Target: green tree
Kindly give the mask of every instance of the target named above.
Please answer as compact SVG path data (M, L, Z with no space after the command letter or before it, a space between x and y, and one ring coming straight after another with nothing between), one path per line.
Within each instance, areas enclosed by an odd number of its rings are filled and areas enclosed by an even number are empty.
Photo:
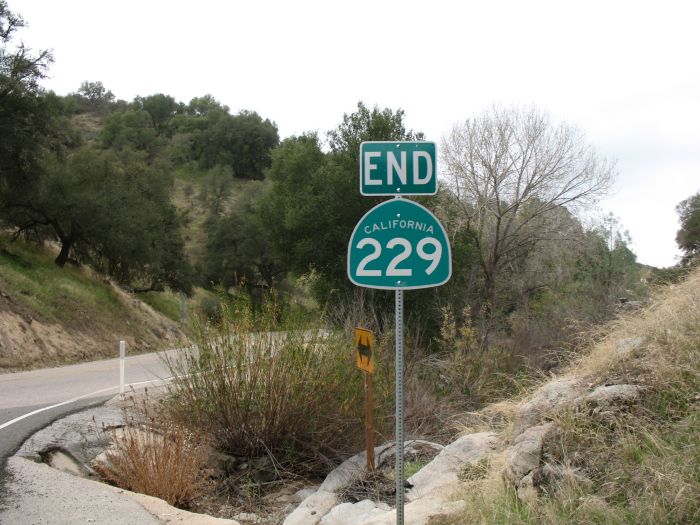
M103 147L119 150L127 148L146 151L153 157L164 143L159 139L157 130L153 126L151 117L148 112L140 109L130 109L123 112L114 112L107 115L101 133Z
M213 109L201 118L199 133L193 134L193 149L199 153L195 155L202 168L209 169L218 164L231 166L235 177L247 179L262 179L264 170L270 165L270 150L278 145L279 140L276 125L268 120L263 120L257 113L244 111L235 116Z
M26 25L24 20L10 11L5 0L0 0L0 215L10 205L9 201L22 199L21 195L30 191L34 179L37 160L42 149L52 144L58 138L55 128L56 116L60 109L60 104L55 96L45 96L39 84L40 80L45 76L52 59L51 52L44 50L35 53L22 43L14 43L15 33Z
M280 143L276 125L268 119L263 119L256 112L242 111L236 115L230 115L228 107L222 105L209 95L208 96L193 99L181 114L177 114L172 120L169 127L176 145L169 153L170 157L180 162L196 161L201 169L208 170L217 165L228 166L233 170L233 177L247 179L263 179L264 171L271 165L270 151Z
M700 192L679 203L676 209L679 216L680 228L676 235L676 242L679 247L684 253L682 261L685 265L696 259L700 253Z
M139 106L150 115L152 125L156 132L160 135L164 134L170 122L174 116L184 109L177 103L173 97L162 94L156 94L143 98L137 97L134 104Z
M101 81L84 81L76 93L95 106L106 106L114 102L115 98L114 94L109 90L107 90Z
M187 292L191 289L191 271L184 255L184 244L180 235L180 219L170 200L168 191L171 181L165 170L149 165L143 155L125 152L119 155L115 152L84 147L70 153L65 159L56 155L48 156L43 164L42 175L30 201L13 209L13 222L21 230L33 230L41 235L57 238L61 248L55 262L59 267L63 267L71 255L78 261L88 262L123 283L141 289L157 289L166 285Z
M324 153L317 135L309 134L287 139L272 153L272 164L268 173L272 186L261 209L274 246L288 258L291 270L300 275L314 269L320 277L316 293L319 300L325 300L332 289L350 290L350 284L346 276L346 260L347 244L353 228L362 215L381 199L362 197L359 192L358 163L360 142L371 140L421 140L423 135L404 128L404 111L376 108L370 109L360 102L355 113L344 115L342 123L328 134L330 153Z
M285 259L272 246L268 230L264 225L259 207L261 202L260 196L264 191L262 181L249 184L243 193L238 196L231 212L221 219L211 233L208 240L205 274L209 283L220 284L227 288L234 286L244 286L250 295L254 296L257 289L261 287L272 289L277 285L276 279L286 272Z
M217 221L224 211L224 204L231 194L233 183L233 171L230 166L215 165L205 176L204 183L201 188L199 197L209 210L210 221Z

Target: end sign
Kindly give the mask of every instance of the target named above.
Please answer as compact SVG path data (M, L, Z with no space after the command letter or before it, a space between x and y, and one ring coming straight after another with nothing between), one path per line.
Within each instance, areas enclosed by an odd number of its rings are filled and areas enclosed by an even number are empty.
M390 142L363 142L360 147L360 190L362 195L371 196L435 195L437 191L436 160L436 147L434 142L418 141Z

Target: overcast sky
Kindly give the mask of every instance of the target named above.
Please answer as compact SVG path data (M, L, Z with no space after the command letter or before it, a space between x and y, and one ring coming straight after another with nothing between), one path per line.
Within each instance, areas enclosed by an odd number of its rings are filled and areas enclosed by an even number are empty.
M630 234L638 261L657 266L674 265L678 255L674 239L678 226L675 204L700 190L700 10L698 2L658 1L426 1L234 1L120 0L7 0L11 10L22 15L30 26L19 35L32 49L53 48L55 61L44 85L62 95L77 90L83 80L100 81L118 97L130 101L137 95L168 94L182 102L209 93L235 111L248 108L276 122L282 137L314 130L325 133L355 109L358 102L405 110L407 125L437 142L455 124L493 105L535 105L584 130L588 139L603 155L617 159L619 174L613 195L601 205L601 212L614 211Z

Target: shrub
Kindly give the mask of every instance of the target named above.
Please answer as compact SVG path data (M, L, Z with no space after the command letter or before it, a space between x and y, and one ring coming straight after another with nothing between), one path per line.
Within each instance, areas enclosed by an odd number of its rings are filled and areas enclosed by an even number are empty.
M355 453L364 444L363 429L362 377L354 366L353 339L343 334L318 329L273 331L276 312L274 305L269 304L261 316L254 316L249 304L222 304L222 314L218 323L198 323L194 328L196 349L184 350L169 362L172 373L179 378L172 385L171 407L177 419L195 428L204 429L213 436L219 448L231 454L251 457L267 454L283 465L305 464L312 469L326 463L334 464L350 452ZM384 413L391 388L386 371L380 362L375 377L375 396L379 414ZM380 433L384 419L378 418Z
M479 340L476 329L471 325L471 314L468 308L461 314L461 321L457 321L450 308L444 308L443 313L443 323L441 328L440 345L442 351L432 357L432 363L439 371L441 388L455 395L463 396L463 402L473 409L482 407L484 404L502 399L517 392L526 372L522 358L514 353L512 346L498 341L494 336L491 341Z
M114 440L116 449L107 453L107 462L97 464L96 469L103 479L122 488L160 498L175 506L187 508L203 487L204 479L201 472L208 456L206 442L201 436L168 419L159 417L144 401L132 415L121 433L114 432Z

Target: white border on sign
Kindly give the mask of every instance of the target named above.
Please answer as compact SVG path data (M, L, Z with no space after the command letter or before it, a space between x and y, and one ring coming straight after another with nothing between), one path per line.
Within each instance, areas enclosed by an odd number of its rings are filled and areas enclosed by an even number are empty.
M432 212L417 202L408 199L404 199L400 198L383 201L383 202L376 205L363 215L354 228L352 233L348 242L347 259L347 276L352 283L358 286L375 289L396 290L407 290L431 288L443 285L450 280L452 273L452 269L451 246L446 232L440 221L435 216ZM446 278L442 282L434 284L417 286L382 286L362 284L355 281L352 276L350 265L350 252L352 248L352 242L359 226L369 214L378 208L398 200L408 202L422 209L433 218L439 227L443 234L447 245L448 271Z
M360 192L362 196L374 197L385 196L399 197L406 196L436 195L438 191L437 164L437 144L432 141L363 141L360 146L359 156ZM383 193L365 193L363 190L362 178L363 146L366 144L404 144L408 145L413 144L433 144L435 151L434 173L435 181L435 191L431 193L416 193L412 192L408 193L401 192Z

